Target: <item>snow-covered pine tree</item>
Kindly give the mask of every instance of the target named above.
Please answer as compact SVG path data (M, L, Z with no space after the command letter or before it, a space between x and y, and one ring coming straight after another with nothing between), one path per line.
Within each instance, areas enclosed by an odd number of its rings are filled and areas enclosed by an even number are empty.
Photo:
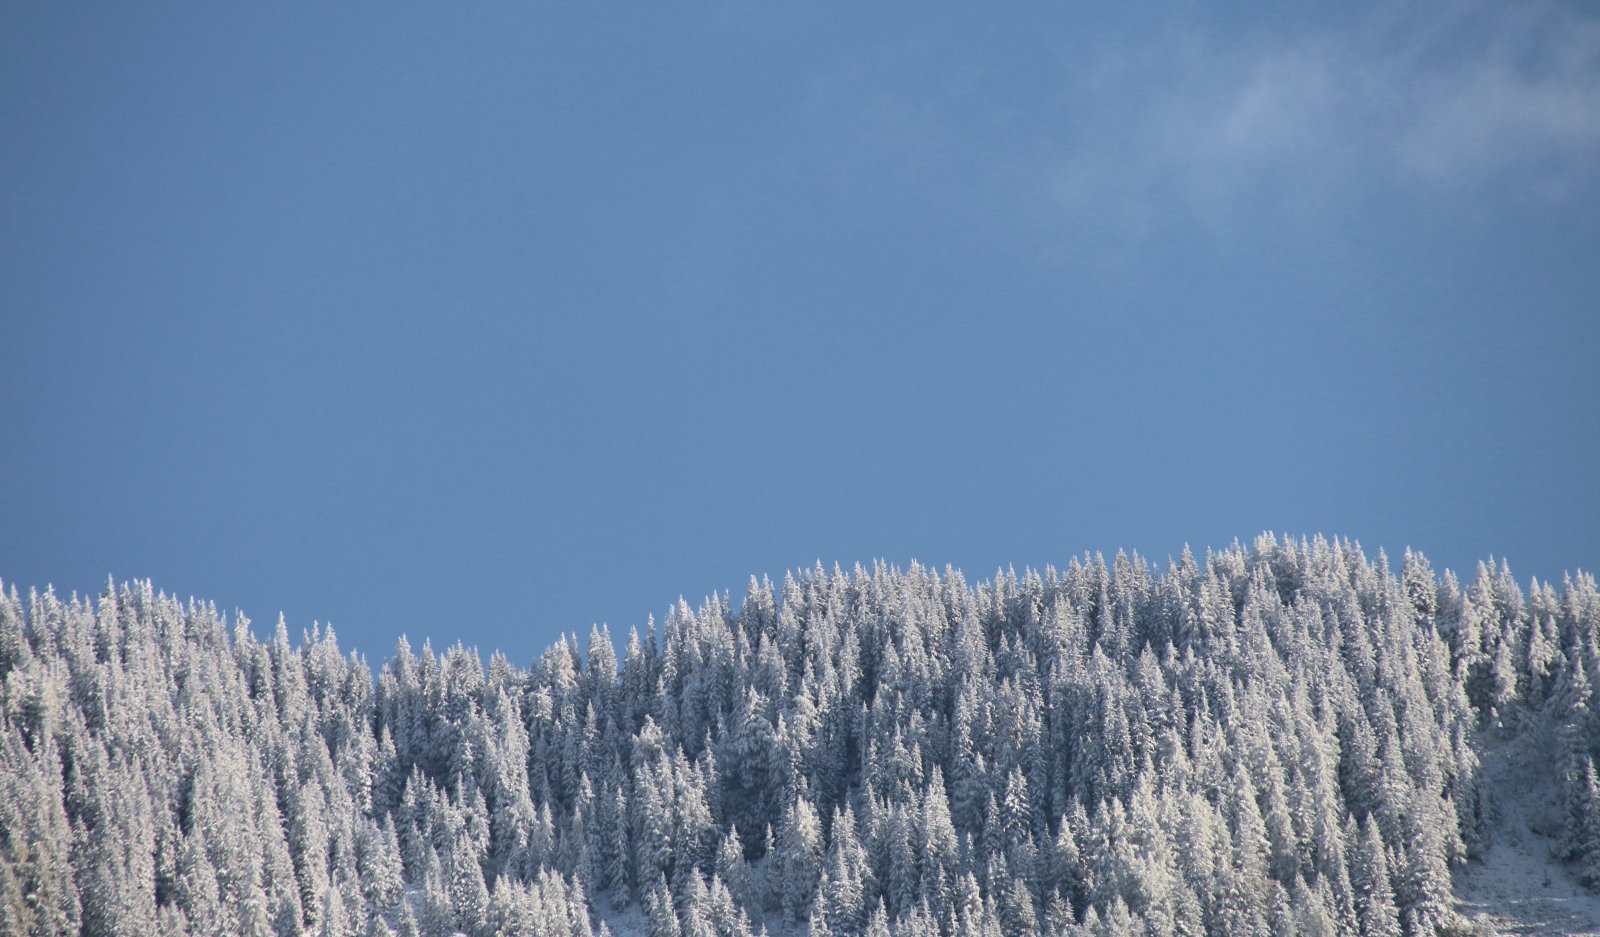
M0 928L29 933L447 934L465 932L592 934L596 902L662 932L760 930L769 909L842 935L1141 931L1145 934L1422 932L1450 921L1450 866L1483 851L1494 822L1483 780L1483 726L1519 726L1559 738L1560 756L1539 767L1564 788L1573 872L1596 880L1594 764L1600 745L1590 676L1600 664L1600 596L1590 575L1519 589L1503 563L1485 564L1467 586L1410 552L1397 575L1347 541L1262 539L1155 567L1136 556L1075 558L1060 570L1009 572L973 586L956 571L816 568L750 587L739 610L719 595L631 635L620 665L603 628L558 642L527 671L456 645L443 654L402 641L376 676L320 625L295 646L283 625L265 642L203 603L181 603L139 582L88 600L0 589Z

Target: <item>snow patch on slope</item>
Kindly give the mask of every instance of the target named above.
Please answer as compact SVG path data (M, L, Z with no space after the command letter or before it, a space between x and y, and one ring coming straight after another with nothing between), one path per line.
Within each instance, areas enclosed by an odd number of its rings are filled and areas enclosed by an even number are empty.
M1559 750L1553 732L1531 723L1506 740L1484 736L1480 747L1483 775L1492 790L1499 813L1483 860L1471 862L1456 872L1455 889L1459 911L1489 935L1584 935L1600 937L1600 897L1584 889L1557 857L1564 822L1561 792L1551 765Z

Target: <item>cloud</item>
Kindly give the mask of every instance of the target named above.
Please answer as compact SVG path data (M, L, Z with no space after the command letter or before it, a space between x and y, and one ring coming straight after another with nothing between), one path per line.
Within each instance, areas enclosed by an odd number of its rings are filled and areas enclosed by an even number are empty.
M1090 238L1135 243L1159 226L1202 224L1220 236L1261 223L1320 226L1357 197L1501 197L1547 204L1591 193L1600 170L1600 16L1590 8L1546 2L1503 4L1463 0L1425 8L1388 3L1312 23L1281 22L1255 28L1188 23L1131 38L1127 30L1080 40L1035 81L1017 81L1012 62L994 60L995 50L933 42L886 44L879 59L858 60L816 77L808 113L851 185L917 189L980 222L1032 232L1042 242Z
M1554 4L1502 5L1461 4L1429 22L1382 13L1298 36L1168 38L1142 50L1110 49L1100 67L1117 75L1118 82L1099 80L1088 87L1116 87L1109 97L1125 109L1111 149L1086 136L1067 158L1063 176L1082 186L1134 187L1179 198L1197 210L1215 209L1218 202L1248 199L1253 191L1301 205L1336 199L1360 181L1447 189L1490 188L1514 196L1566 195L1593 182L1600 165L1600 20Z
M1518 55L1514 50L1496 49L1491 55L1438 72L1409 75L1418 83L1407 118L1392 148L1401 167L1437 182L1479 181L1498 171L1514 170L1530 183L1572 182L1594 172L1600 151L1600 25L1566 18L1551 22L1535 51Z

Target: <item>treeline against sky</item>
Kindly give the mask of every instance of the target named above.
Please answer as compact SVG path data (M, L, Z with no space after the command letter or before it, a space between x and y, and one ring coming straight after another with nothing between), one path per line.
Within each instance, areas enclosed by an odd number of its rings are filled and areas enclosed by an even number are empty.
M729 937L766 932L823 935L1151 935L1421 935L1454 930L1450 868L1481 853L1496 808L1479 770L1486 743L1525 731L1556 739L1546 766L1565 800L1564 857L1588 884L1600 886L1600 732L1591 683L1600 661L1600 594L1591 575L1520 587L1505 565L1482 564L1466 585L1408 551L1397 571L1347 541L1262 539L1158 567L1120 554L970 585L953 569L816 569L694 607L679 602L659 625L629 635L619 655L604 629L554 644L528 671L464 648L399 647L376 675L327 630L257 641L247 622L132 582L91 601L9 590L0 607L0 935L591 935L638 931L656 937Z

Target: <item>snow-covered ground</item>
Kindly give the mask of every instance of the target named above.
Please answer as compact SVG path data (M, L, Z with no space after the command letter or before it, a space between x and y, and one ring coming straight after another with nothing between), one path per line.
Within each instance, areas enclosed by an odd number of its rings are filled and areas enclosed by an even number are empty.
M1470 862L1456 873L1455 888L1459 910L1490 935L1600 935L1600 897L1585 890L1555 857L1562 828L1561 795L1551 776L1550 763L1556 752L1555 739L1547 732L1528 731L1508 740L1485 740L1482 768L1498 802L1499 817L1483 862Z

